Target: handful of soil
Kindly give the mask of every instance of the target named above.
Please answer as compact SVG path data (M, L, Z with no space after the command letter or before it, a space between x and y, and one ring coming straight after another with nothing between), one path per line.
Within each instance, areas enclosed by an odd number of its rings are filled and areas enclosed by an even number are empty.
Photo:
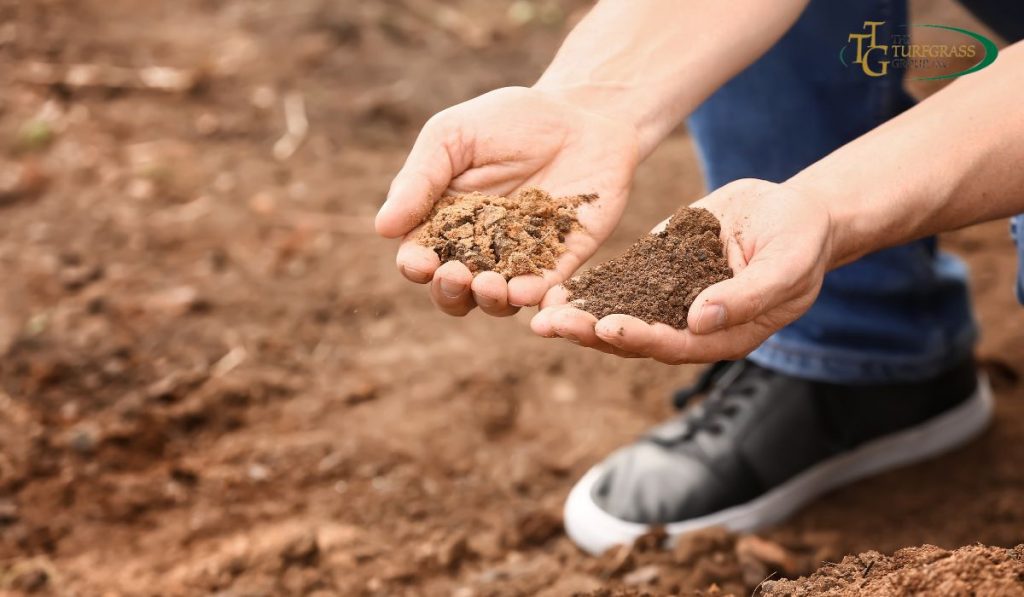
M502 274L506 279L525 274L538 274L554 267L558 256L565 252L565 235L577 227L576 210L579 205L597 199L597 194L555 198L541 189L530 188L521 190L508 197L486 195L478 192L444 197L437 202L426 220L419 238L420 243L434 250L442 262L457 260L465 264L473 273L489 270Z
M686 329L688 311L698 294L709 286L732 277L720 238L720 224L716 217L705 209L683 207L674 214L663 231L643 237L622 255L569 280L563 284L569 292L568 300L575 306L592 314L599 319L611 314L631 315L650 323L661 322L678 329Z

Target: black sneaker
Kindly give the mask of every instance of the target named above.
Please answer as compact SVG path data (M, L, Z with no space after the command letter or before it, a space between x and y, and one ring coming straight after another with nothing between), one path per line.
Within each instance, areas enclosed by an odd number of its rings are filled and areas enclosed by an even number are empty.
M663 525L670 538L713 525L746 532L784 519L821 494L864 477L941 454L967 442L986 428L992 413L991 389L984 377L978 375L972 360L966 360L933 379L921 383L860 386L817 383L777 373L746 360L712 366L693 388L679 392L677 403L681 408L691 396L709 391L706 399L593 467L572 489L565 505L565 527L573 542L595 555L613 546L631 542L654 525Z

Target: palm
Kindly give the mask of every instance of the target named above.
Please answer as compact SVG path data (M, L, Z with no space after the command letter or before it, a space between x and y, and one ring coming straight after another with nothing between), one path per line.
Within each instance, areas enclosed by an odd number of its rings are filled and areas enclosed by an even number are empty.
M567 304L567 295L563 287L552 288L544 299L542 311L533 319L532 327L540 335L565 337L585 346L623 356L644 356L670 363L699 362L739 358L754 349L777 330L796 319L811 306L820 288L830 247L828 211L812 198L773 183L747 180L732 183L694 204L713 212L721 222L721 235L735 277L709 287L696 297L688 318L689 328L681 331L660 323L651 325L630 316L618 314L608 315L599 321L592 315ZM724 305L727 316L716 323L713 317L704 318L702 307L708 304Z
M611 233L621 216L638 158L633 128L604 117L583 111L530 89L502 89L442 113L426 128L409 158L419 163L412 168L420 168L431 159L431 148L420 146L433 125L433 143L445 145L445 159L433 156L439 166L448 168L447 176L435 174L427 193L408 193L406 202L417 202L411 214L421 219L432 203L428 198L439 196L440 192L482 192L507 196L522 187L538 187L557 197L596 192L598 199L577 209L580 229L566 237L566 251L559 259L555 269L539 276L520 276L509 281L507 287L497 274L482 274L472 281L473 291L503 297L500 307L488 311L501 316L515 311L507 305L531 305L539 303L545 291L569 277ZM468 271L456 264L439 265L408 233L399 254L399 265L432 275L431 279L447 275L465 281ZM462 314L474 306L463 301L448 310L442 297L434 296L440 307L453 314ZM421 170L415 170L423 180L429 177ZM406 229L419 222L404 221ZM408 173L411 166L408 162L402 172Z

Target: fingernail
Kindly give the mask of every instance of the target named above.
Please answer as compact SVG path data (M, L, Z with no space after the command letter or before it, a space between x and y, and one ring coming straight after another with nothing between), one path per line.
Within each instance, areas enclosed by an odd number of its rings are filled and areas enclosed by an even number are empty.
M498 303L497 299L483 295L475 294L474 297L477 304L483 307L489 308L494 306Z
M725 327L726 321L726 312L723 306L718 304L713 303L703 305L698 318L698 328L697 332L702 334L714 332Z
M466 289L466 285L446 279L442 279L440 283L440 292L447 298L454 299L459 297Z
M579 338L571 334L562 334L562 337L567 340L575 344L580 344L581 342Z
M420 282L425 282L431 280L431 274L421 270L414 268L406 266L402 266L403 270L407 277L413 278Z

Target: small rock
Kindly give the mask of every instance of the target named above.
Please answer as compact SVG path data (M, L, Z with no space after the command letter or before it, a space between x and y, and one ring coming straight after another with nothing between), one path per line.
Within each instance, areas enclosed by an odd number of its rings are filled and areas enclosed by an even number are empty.
M502 206L484 205L479 211L476 218L477 223L483 227L488 228L507 217L507 210Z
M68 440L68 445L71 449L80 454L85 455L91 454L95 451L100 439L100 431L98 427L92 424L84 423L73 428L70 432Z
M362 381L352 385L352 386L345 390L342 396L342 400L345 404L352 405L360 404L366 402L372 401L378 397L378 387L375 383L368 381Z
M464 535L456 535L441 545L437 553L438 563L442 568L454 573L471 554L466 536Z
M558 581L538 593L538 597L562 597L568 595L588 595L593 594L602 589L603 585L600 580L592 576L577 573L561 577Z
M11 587L17 591L21 591L25 593L32 593L43 590L49 583L50 579L49 573L45 569L40 566L29 566L24 569L15 571L11 576L9 583Z
M148 386L145 391L145 396L147 400L166 403L176 402L189 392L195 389L208 379L208 374L201 370L179 370L173 372Z
M285 566L290 566L294 565L303 566L311 566L316 564L320 554L320 550L316 534L312 530L298 536L287 543L282 550L280 554L282 562Z
M763 563L773 570L777 570L788 576L794 576L799 572L796 558L783 546L775 542L752 535L747 535L738 539L735 548L737 556L741 561L753 559Z
M632 545L618 545L604 552L596 561L595 567L603 577L608 578L619 576L631 570L635 567L635 558Z
M562 532L562 522L560 517L547 510L539 509L522 514L517 517L511 539L512 547L519 548L541 545Z
M48 178L38 163L33 160L28 160L23 163L17 164L6 164L0 163L0 207L20 201L37 198L45 188L48 182Z
M15 522L19 519L19 513L17 505L13 501L7 500L0 500L0 525L6 525Z
M633 546L636 552L640 553L661 551L665 548L668 537L667 533L664 528L660 526L655 526L635 540Z
M691 564L702 557L717 552L733 551L735 543L735 537L728 530L721 527L713 527L703 530L685 534L679 537L673 549L673 560L677 563L685 565Z
M209 304L200 294L195 287L184 285L165 290L152 295L148 302L149 306L155 310L162 311L170 315L183 315L190 312L196 312L204 310Z
M650 585L656 583L660 576L660 568L655 565L647 565L625 575L622 580L625 585L633 586Z
M264 481L270 477L270 470L264 465L257 463L253 463L247 470L247 476L254 481Z

